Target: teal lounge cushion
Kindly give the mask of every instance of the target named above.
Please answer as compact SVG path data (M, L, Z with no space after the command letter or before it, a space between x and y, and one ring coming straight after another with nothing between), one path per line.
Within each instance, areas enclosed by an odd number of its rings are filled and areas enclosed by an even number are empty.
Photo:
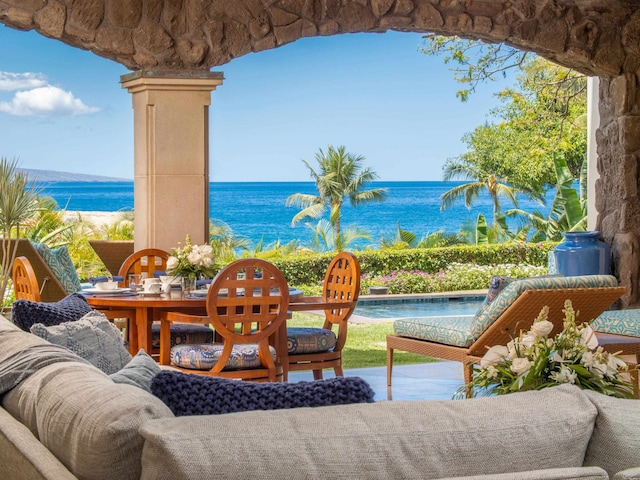
M427 317L400 318L393 322L393 330L396 335L450 345L466 347L472 344L474 339L471 335L470 326L475 317L471 315L465 316Z
M46 244L38 243L33 243L33 246L49 267L52 272L60 282L67 293L74 293L81 290L81 284L77 272L69 254L67 246L62 246L51 250Z
M301 354L325 352L330 350L335 347L337 340L336 334L332 330L320 328L287 328L287 345L288 353L292 355Z
M627 309L625 310L613 310L604 312L592 322L591 326L596 331L602 333L614 334L627 336L640 337L640 309Z
M171 348L170 358L171 364L184 368L199 370L209 370L216 364L222 353L223 349L223 343L206 344L192 345L188 344L184 345L177 345ZM261 364L258 355L257 345L253 344L236 344L226 365L225 370L234 370L243 369L260 368ZM270 347L271 355L275 362L276 356L276 352L274 348Z

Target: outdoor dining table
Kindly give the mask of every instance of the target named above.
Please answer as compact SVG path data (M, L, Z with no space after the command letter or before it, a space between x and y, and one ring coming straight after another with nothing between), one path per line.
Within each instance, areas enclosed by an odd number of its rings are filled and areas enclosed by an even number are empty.
M157 316L157 312L164 310L179 311L196 315L206 315L206 295L183 295L181 291L173 291L169 294L151 295L134 293L102 294L87 295L87 302L95 309L131 310L136 318L130 318L129 333L129 351L133 356L143 347L147 353L152 351L152 325ZM303 298L303 291L290 287L290 302L297 302Z

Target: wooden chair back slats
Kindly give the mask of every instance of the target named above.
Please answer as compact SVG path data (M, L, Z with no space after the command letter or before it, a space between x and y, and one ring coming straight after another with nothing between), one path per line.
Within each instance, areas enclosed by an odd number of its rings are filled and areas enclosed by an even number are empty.
M14 259L12 270L12 281L16 300L23 299L37 302L41 302L41 297L36 276L30 261L25 256L19 256Z
M145 275L150 278L153 278L156 271L165 271L167 262L170 254L162 249L149 248L140 250L135 252L125 259L119 270L118 274L124 278L120 285L122 287L127 286L128 279L128 275L133 273Z

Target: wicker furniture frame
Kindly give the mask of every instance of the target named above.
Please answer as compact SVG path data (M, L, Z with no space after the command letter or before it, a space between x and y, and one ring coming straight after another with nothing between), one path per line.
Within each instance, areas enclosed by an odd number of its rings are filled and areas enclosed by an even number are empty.
M578 313L577 322L591 321L614 303L625 291L626 287L597 287L593 288L531 289L524 291L484 333L469 347L452 346L413 338L391 335L387 335L387 385L391 388L394 349L401 350L446 360L462 362L464 366L464 384L471 382L474 365L478 363L488 348L495 345L505 345L522 330L528 330L544 305L549 307L549 320L554 323L554 328L550 334L551 337L562 330L564 315L563 311L565 300L571 299L574 310ZM619 343L621 347L627 344Z
M108 271L113 275L117 275L122 265L127 258L134 253L134 242L126 240L118 241L94 240L90 240L89 243L105 266Z

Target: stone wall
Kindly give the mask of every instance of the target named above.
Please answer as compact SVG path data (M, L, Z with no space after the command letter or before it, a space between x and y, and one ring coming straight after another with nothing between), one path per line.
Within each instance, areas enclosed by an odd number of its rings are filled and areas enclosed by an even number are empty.
M597 168L601 176L596 183L596 208L598 212L597 228L601 230L605 241L612 247L614 273L628 289L622 299L625 306L634 305L639 303L640 259L640 207L638 167L640 156L640 92L638 75L629 73L612 79L602 79L600 86L600 127L597 132L598 158Z
M453 34L508 44L527 50L533 50L543 56L591 75L615 76L624 71L636 71L640 63L640 13L632 14L638 7L625 0L316 0L242 0L224 1L190 0L0 0L0 22L18 29L34 29L44 35L114 60L131 69L208 69L249 53L278 47L304 37L322 36L358 32L382 32L391 30Z

